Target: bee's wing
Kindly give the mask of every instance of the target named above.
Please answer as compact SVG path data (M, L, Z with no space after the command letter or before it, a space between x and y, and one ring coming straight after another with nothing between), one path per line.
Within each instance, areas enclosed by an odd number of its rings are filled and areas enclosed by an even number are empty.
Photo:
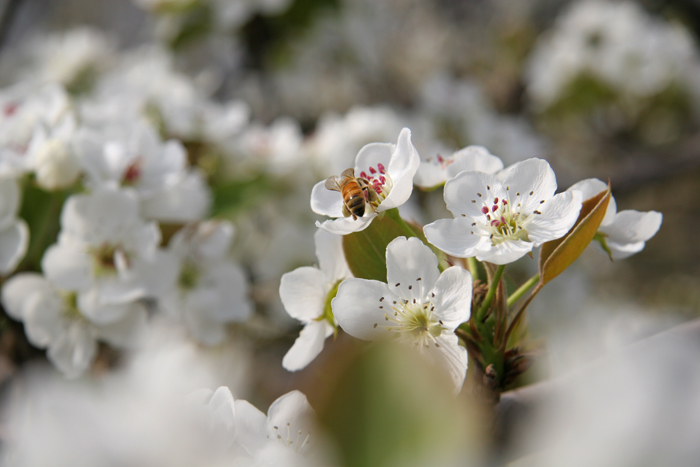
M341 178L344 179L354 179L355 177L353 168L348 168L341 173Z
M335 176L330 176L325 182L325 186L328 190L337 191L343 191L341 190L340 181L341 181L339 177Z

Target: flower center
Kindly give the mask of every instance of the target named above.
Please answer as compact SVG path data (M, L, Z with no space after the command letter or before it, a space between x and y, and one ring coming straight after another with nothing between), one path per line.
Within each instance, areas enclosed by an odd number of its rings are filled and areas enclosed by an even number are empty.
M141 176L142 170L142 159L139 157L132 162L126 169L123 174L122 179L122 185L127 186L131 186L137 183Z
M308 430L305 434L302 430L299 430L295 433L292 432L290 424L288 422L285 428L283 427L273 426L276 435L276 439L283 445L293 450L297 453L303 455L307 450L311 434Z
M452 155L447 157L437 154L435 158L431 157L426 160L426 162L431 163L440 167L440 169L445 169L454 162L454 158Z
M440 346L436 338L441 335L444 328L442 321L436 318L434 311L435 307L429 300L425 303L414 298L413 301L406 300L393 302L391 308L393 312L385 313L385 319L389 324L385 328L389 331L395 333L394 337L420 347L429 347L431 343L437 347Z
M367 202L375 209L388 195L393 187L393 183L383 164L378 163L376 167L371 166L368 168L369 172L363 171L360 174L360 178L364 179L374 191L377 195L378 199L373 201L368 199Z
M186 261L182 267L180 274L178 278L178 284L183 291L188 291L194 289L200 281L201 276L201 272L197 266L192 262Z
M82 314L78 308L77 303L77 294L73 292L62 294L63 303L63 307L62 311L65 318L74 321L79 321L85 319Z
M129 260L128 256L124 250L120 245L104 244L92 251L93 263L93 273L96 277L115 274L117 270L117 266L120 261L128 268Z
M506 199L500 199L496 196L491 203L485 203L481 210L485 217L484 221L484 225L486 232L490 237L493 247L507 241L516 241L518 240L529 241L526 228L534 217L535 213L539 214L539 211L529 215L520 210L521 204L517 203L515 207Z

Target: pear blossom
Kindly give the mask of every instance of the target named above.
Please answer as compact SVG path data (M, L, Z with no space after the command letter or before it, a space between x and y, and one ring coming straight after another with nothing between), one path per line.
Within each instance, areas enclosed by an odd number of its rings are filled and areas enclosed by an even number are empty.
M209 221L189 225L177 232L170 241L167 252L169 259L162 262L158 275L172 278L171 285L158 294L162 308L168 313L182 320L190 333L199 342L206 345L216 345L221 343L227 338L226 327L229 323L245 321L252 313L252 305L247 296L247 281L242 268L226 258L234 233L234 228L230 223L223 221Z
M646 242L656 234L662 224L662 214L656 211L642 212L634 210L625 210L618 213L615 199L611 196L605 215L592 244L601 252L610 256L613 260L626 258L642 250ZM581 192L584 199L588 199L607 189L607 184L598 179L593 178L581 181L571 186L567 191L577 190Z
M33 158L27 157L27 152L38 125L41 125L42 130L49 131L55 127L64 117L70 113L71 102L66 92L59 84L47 84L38 88L22 83L0 91L0 173L16 176L32 170L33 166Z
M330 308L330 300L334 297L340 283L344 280L352 277L343 252L342 237L318 229L314 236L316 247L316 253L319 263L319 267L301 267L282 275L279 294L286 311L304 325L300 335L283 359L282 364L286 370L295 371L303 369L322 351L325 339L333 334L337 325Z
M295 390L280 397L272 403L266 415L245 400L235 400L235 425L236 440L243 448L248 456L238 459L236 465L251 466L271 466L282 465L299 466L316 465L316 459L320 453L318 447L319 439L313 428L315 413L304 394Z
M52 129L42 122L38 122L28 146L26 156L33 167L38 185L47 190L56 190L69 187L75 183L82 171L80 163L74 149L73 143L77 125L74 115L68 114L57 123Z
M90 194L72 195L64 205L61 215L61 230L57 243L48 248L42 260L42 268L47 279L61 289L77 291L77 305L83 315L93 322L100 324L112 323L126 316L134 301L150 296L148 284L157 257L156 250L160 240L160 232L156 224L143 221L138 214L138 205L135 197L128 192L112 190L103 190Z
M443 156L439 154L422 160L415 177L414 183L421 188L433 188L442 185L448 180L452 178L462 171L476 171L493 174L503 169L503 162L497 157L493 155L483 146L472 145L455 152L448 156Z
M0 273L5 274L14 270L17 265L26 253L29 241L29 230L25 220L17 218L17 212L20 202L20 189L15 179L8 177L0 177Z
M457 266L453 266L441 273L438 268L438 259L426 245L416 238L398 237L389 244L386 251L387 269L387 283L355 278L341 282L336 296L331 303L333 312L340 326L350 335L365 340L372 340L384 337L395 337L402 342L418 347L427 357L447 370L453 381L458 392L461 388L467 371L467 353L465 348L460 346L454 331L460 324L468 320L471 312L472 282L471 273Z
M411 142L411 131L405 127L399 135L397 144L383 143L371 143L363 147L357 155L354 168L355 176L364 179L377 196L377 201L366 200L365 214L359 218L343 217L344 202L341 192L328 190L323 180L313 187L311 197L311 208L315 213L335 218L321 223L317 221L316 225L331 233L342 235L364 230L379 213L398 207L406 202L412 193L413 179L420 163L420 156Z
M48 349L47 357L67 378L76 378L89 369L97 353L97 341L102 340L116 346L129 347L137 343L146 326L146 312L144 306L137 302L130 303L120 311L120 316L111 322L98 324L90 321L82 311L76 290L61 289L38 273L21 273L10 278L2 288L2 300L4 308L10 317L23 323L28 340L35 346Z
M153 128L141 122L121 125L114 124L109 131L100 132L89 129L83 129L76 138L76 148L87 176L86 185L94 190L105 188L116 189L122 187L134 190L141 201L141 214L148 218L169 222L184 222L197 220L204 217L209 206L209 194L201 173L187 168L187 152L181 142L173 139L163 142Z
M576 190L554 195L557 188L555 173L546 161L539 159L529 159L513 165L495 175L471 171L463 171L445 184L444 196L447 207L454 215L455 219L442 219L425 226L424 231L428 241L450 255L458 257L475 257L479 260L501 265L517 260L541 244L564 236L576 222L582 203L582 193Z

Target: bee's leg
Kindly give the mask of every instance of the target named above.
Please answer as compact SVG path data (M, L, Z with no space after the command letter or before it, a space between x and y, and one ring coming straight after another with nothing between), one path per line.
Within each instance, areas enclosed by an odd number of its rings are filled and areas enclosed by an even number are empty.
M344 217L350 217L352 214L345 204L343 204L342 211ZM353 214L353 217L356 221L356 218Z

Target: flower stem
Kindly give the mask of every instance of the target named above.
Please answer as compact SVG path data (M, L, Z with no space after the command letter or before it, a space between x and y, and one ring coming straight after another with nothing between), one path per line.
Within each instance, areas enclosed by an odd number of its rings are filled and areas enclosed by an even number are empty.
M508 298L507 303L508 308L512 307L520 298L536 284L539 282L540 277L539 273L533 276L526 282L522 285Z
M468 268L472 276L472 280L475 281L479 279L479 276L478 263L475 257L468 257L467 260Z
M497 289L504 271L506 265L499 265L489 286L487 294L481 306L476 315L478 322L481 322L486 313L490 307L493 301Z

